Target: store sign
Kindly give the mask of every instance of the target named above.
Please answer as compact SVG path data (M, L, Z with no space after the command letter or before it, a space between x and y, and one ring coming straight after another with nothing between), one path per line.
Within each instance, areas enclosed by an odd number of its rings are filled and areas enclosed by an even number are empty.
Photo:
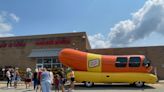
M18 42L20 43L0 43L0 48L13 47L25 47L26 45L26 43L22 43Z
M35 45L53 45L66 44L70 44L70 40L66 39L63 39L59 40L43 40L37 41L36 40Z
M38 46L40 46L44 45L42 46L47 45L61 45L70 44L71 43L70 39L62 38L63 39L59 39L47 40L48 39L42 40L37 40L33 42L34 44ZM9 47L9 48L14 47L25 47L27 43L23 42L12 42L8 43L0 43L0 48L4 48Z

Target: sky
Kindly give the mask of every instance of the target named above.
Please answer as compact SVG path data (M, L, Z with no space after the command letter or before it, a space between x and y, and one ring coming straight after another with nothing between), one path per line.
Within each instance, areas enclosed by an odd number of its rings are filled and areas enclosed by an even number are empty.
M143 46L155 46L164 45L164 16L164 0L0 0L0 37L13 36L35 35L44 34L66 33L71 32L86 32L87 34L92 48L130 47Z

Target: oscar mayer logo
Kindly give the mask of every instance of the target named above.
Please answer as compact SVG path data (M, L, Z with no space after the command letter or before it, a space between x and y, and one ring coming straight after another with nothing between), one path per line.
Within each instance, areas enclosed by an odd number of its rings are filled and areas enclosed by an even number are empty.
M100 64L100 60L98 59L93 59L95 60L90 60L89 63L89 67L91 68L98 67Z

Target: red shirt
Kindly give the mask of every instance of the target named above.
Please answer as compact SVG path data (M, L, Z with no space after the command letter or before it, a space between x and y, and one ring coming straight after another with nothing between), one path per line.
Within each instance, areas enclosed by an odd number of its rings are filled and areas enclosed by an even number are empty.
M41 80L41 76L42 72L38 72L38 80Z

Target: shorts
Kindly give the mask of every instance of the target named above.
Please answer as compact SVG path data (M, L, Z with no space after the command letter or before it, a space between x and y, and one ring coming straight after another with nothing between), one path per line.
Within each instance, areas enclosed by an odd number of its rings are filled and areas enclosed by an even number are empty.
M71 79L71 82L74 82L75 80L75 78L73 76Z
M55 84L55 89L59 89L60 88L59 84Z
M64 85L66 81L66 79L64 78L61 79L61 84L63 84Z
M31 82L31 79L25 79L25 82Z

